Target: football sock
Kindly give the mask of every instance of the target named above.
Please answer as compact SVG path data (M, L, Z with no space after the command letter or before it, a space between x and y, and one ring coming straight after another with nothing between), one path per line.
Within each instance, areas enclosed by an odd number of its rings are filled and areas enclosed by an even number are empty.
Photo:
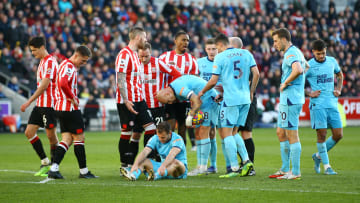
M201 151L202 145L199 143L201 143L200 140L196 140L195 142L197 147L196 153L197 159L197 166L200 166L201 164Z
M231 166L230 164L230 160L229 159L225 148L225 144L223 139L222 138L221 143L222 149L226 165L226 167Z
M41 165L49 165L50 164L50 160L46 157L45 158L41 160Z
M237 133L233 136L235 141L236 141L237 151L240 155L243 163L244 162L245 162L250 159L249 158L245 145L244 141L241 136Z
M205 138L205 139L200 140L200 144L197 146L201 145L201 150L199 150L200 152L200 165L208 166L207 165L207 164L210 152L211 147L210 140L209 138Z
M42 143L39 137L35 134L35 136L33 136L33 137L29 139L29 141L32 145L34 150L35 150L37 154L40 158L41 160L47 157L46 156L46 155L44 151Z
M86 168L86 156L85 152L84 141L74 141L74 152L77 159L78 163L80 169Z
M211 148L210 151L210 166L212 166L216 168L217 155L217 151L216 138L212 138L214 139L210 139Z
M289 157L290 153L290 145L288 140L286 141L280 142L280 148L282 163L281 171L286 172L288 172L290 169L290 161Z
M121 164L126 167L129 163L128 153L129 149L129 141L132 133L133 132L129 131L122 130L120 138L118 145L118 149L119 151Z
M327 164L329 164L329 160L328 155L326 148L326 144L325 142L323 143L317 143L317 147L319 156L320 156L321 160L324 165Z
M327 151L329 151L336 145L336 141L334 140L333 139L331 135L326 141L326 145Z
M224 138L225 149L226 151L230 162L231 168L233 171L237 171L239 168L239 166L237 158L237 147L234 138L235 137L231 135Z
M300 169L300 162L301 150L301 146L300 142L295 142L297 143L290 144L290 158L292 165L292 174L295 175L299 175L301 174Z
M133 139L131 137L129 145L129 149L131 153L130 157L129 158L129 163L127 163L132 165L133 164L137 154L138 154L139 146L139 140Z
M51 160L51 164L53 162L55 150L58 145L58 143L56 144L51 144L50 147Z
M144 137L144 147L145 147L147 143L150 139L152 136L156 134L156 126L153 124L151 124L143 129L145 130Z
M252 138L251 138L244 140L247 152L248 152L248 155L251 162L254 163L254 162L255 146Z
M194 128L187 128L188 133L192 147L195 146L195 139Z
M136 179L138 179L141 174L141 170L139 169L136 170L131 173L135 176Z
M59 165L63 158L69 147L65 142L60 142L60 143L55 150L54 157L54 163L58 165Z
M88 173L89 171L87 167L83 168L80 168L80 174L83 174L84 175Z

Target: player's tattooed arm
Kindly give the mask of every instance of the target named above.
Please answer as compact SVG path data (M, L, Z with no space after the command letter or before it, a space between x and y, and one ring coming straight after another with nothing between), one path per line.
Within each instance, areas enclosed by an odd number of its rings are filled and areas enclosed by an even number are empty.
M336 74L337 83L336 87L334 91L334 95L337 97L341 95L341 92L343 84L343 74L341 70L340 71L340 72Z
M121 96L125 101L128 100L127 91L125 87L126 81L126 74L121 72L118 72L117 75L118 76L117 79L118 86Z
M253 100L253 96L256 90L256 89L259 79L260 76L259 71L257 66L255 66L251 68L251 73L252 71L253 76L250 89L250 95L251 101Z
M125 106L127 107L130 112L134 114L138 114L138 112L133 108L134 104L130 101L128 99L127 91L125 87L126 81L126 74L121 72L118 72L117 75L118 89L119 87L120 94L124 101Z

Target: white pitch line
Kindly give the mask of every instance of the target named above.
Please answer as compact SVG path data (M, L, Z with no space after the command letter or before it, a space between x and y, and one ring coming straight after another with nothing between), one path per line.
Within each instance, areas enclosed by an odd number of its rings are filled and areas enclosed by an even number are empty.
M0 169L0 172L11 172L24 173L28 173L33 174L37 172L32 171L19 170L5 169Z
M308 193L322 193L326 194L330 191L308 190L285 189L263 188L251 188L229 187L218 187L214 186L210 187L209 186L181 185L163 185L149 184L147 183L143 185L123 183L113 184L115 183L92 183L70 182L62 182L52 181L52 182L48 184L74 185L88 185L111 186L115 186L138 187L145 187L168 188L170 187L175 188L183 188L206 189L216 189L238 191L260 191L281 192L285 192ZM34 184L45 183L54 179L48 179L50 180L45 179L45 180L39 182L23 181L0 181L0 183L5 184ZM331 193L340 194L356 195L360 195L360 192L349 191L331 191ZM42 182L46 180L48 180L46 182Z

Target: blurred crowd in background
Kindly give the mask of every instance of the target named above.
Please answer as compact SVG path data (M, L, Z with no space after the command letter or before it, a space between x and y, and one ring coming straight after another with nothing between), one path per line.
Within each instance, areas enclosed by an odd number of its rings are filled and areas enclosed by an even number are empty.
M143 27L147 32L148 41L152 44L154 56L158 56L162 53L174 48L174 36L177 31L184 30L190 35L189 52L198 58L206 55L204 48L204 42L220 33L224 33L228 36L238 36L243 40L244 48L250 50L253 54L260 70L261 76L257 90L257 95L270 101L279 96L279 89L281 74L282 54L276 51L272 46L271 32L277 28L284 27L288 28L291 32L293 44L300 48L307 59L312 58L311 49L311 41L320 38L328 43L327 54L337 59L345 76L342 96L360 96L360 0L357 0L353 7L348 7L344 10L338 11L333 0L331 0L325 9L315 0L309 0L304 4L297 0L291 1L279 5L273 0L266 0L263 6L256 0L250 5L244 5L236 1L220 3L210 3L206 1L198 3L191 2L188 6L182 1L167 0L163 8L159 8L150 0L144 5L135 0L8 0L2 0L0 4L0 72L6 74L12 78L8 86L21 94L25 94L19 87L19 83L27 85L33 92L36 88L36 72L39 61L31 56L27 43L31 37L41 35L45 36L47 41L47 50L58 59L59 63L66 57L70 57L76 47L80 44L84 44L93 50L93 57L79 72L79 89L81 98L87 98L92 94L96 98L115 98L115 59L119 51L127 45L129 28L135 25ZM270 111L275 105L270 102L264 106Z

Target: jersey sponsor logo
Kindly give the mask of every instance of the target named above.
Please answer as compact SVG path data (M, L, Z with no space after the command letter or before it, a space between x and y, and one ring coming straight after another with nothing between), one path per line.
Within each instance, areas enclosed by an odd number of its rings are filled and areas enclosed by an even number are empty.
M185 63L185 66L189 66L190 64L187 60Z
M331 81L331 83L335 80L331 77L327 77L327 74L321 74L323 75L318 75L317 78L317 84L322 83L330 83Z

